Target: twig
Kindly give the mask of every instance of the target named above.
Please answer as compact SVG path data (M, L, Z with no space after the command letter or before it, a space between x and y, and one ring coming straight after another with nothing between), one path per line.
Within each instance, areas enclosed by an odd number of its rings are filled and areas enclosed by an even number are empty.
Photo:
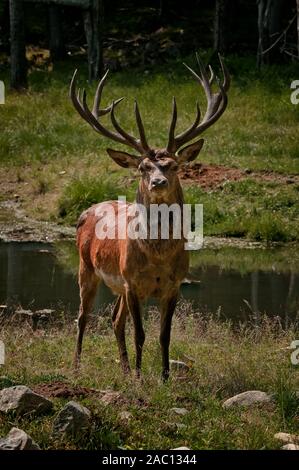
M277 45L281 39L285 36L287 32L290 28L292 24L295 20L297 17L297 12L292 19L290 21L287 27L286 28L280 35L276 40L270 47L260 53L263 55L267 53Z

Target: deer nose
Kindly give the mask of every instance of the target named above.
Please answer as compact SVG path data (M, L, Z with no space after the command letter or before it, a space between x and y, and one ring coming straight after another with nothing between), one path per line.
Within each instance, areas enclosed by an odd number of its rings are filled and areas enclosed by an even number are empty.
M168 183L167 179L165 178L154 178L152 181L152 187L163 187L167 185Z

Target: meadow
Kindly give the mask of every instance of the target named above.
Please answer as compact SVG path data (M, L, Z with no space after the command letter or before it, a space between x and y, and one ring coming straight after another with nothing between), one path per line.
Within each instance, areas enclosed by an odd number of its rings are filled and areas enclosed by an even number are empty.
M50 414L38 417L0 416L0 435L5 435L12 426L20 427L35 439L43 449L171 449L184 445L192 449L279 449L282 444L273 437L276 432L299 433L298 417L299 405L298 397L299 383L298 366L291 364L291 342L298 337L298 326L294 323L285 329L277 318L272 319L261 317L244 324L233 324L211 315L203 315L189 304L181 303L174 320L170 358L185 361L190 367L189 372L173 371L168 384L160 380L161 362L158 335L159 323L156 310L152 307L145 317L146 338L142 381L121 374L116 343L110 324L110 307L91 318L85 340L80 374L75 373L72 364L76 325L62 314L51 325L33 331L29 323L6 322L1 337L6 346L6 364L1 368L0 389L15 384L24 384L37 391L49 392L62 387L71 394L52 398L54 409ZM53 436L52 427L54 416L70 398L80 402L92 411L92 428L78 439ZM226 409L222 405L225 399L247 390L260 390L268 393L274 398L272 403ZM118 392L109 403L102 401L95 391ZM133 355L132 324L128 325L128 343L131 360ZM171 408L185 408L185 415L179 415ZM71 392L82 386L83 391L73 398Z

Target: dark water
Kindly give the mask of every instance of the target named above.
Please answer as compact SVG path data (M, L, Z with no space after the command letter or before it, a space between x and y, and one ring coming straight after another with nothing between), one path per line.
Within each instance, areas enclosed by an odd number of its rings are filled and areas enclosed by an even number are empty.
M203 311L215 312L220 311L222 316L234 319L245 319L254 313L265 313L271 316L280 315L283 319L293 318L298 314L299 306L299 268L296 272L285 270L283 272L258 270L241 274L238 270L228 269L213 264L203 267L197 264L196 273L201 283L184 284L181 289L182 297L191 301ZM79 302L77 279L76 275L71 272L69 262L61 263L61 250L59 257L56 250L52 245L35 243L1 243L0 248L0 304L19 305L25 308L37 309L44 308L64 308L71 312L77 311ZM101 285L96 302L96 308L113 301L114 297L107 287ZM73 262L73 270L77 263L76 258Z

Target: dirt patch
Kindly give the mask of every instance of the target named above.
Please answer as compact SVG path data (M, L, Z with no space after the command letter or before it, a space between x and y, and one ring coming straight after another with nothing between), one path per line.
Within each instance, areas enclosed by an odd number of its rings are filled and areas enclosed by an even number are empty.
M182 169L179 173L181 180L189 183L198 182L203 189L212 189L221 187L224 183L228 182L244 180L248 177L260 181L270 181L290 184L299 183L299 175L283 175L278 173L267 171L254 172L250 170L246 170L218 165L212 165L196 163L191 166Z
M52 382L40 383L30 388L35 392L49 399L54 398L63 398L67 399L72 398L81 398L93 397L97 399L105 406L113 405L114 406L133 405L142 408L146 408L150 405L142 398L138 398L128 399L122 392L109 390L101 390L77 385L73 385L67 382L59 381Z
M104 392L94 389L77 385L72 385L66 382L56 381L57 382L42 383L32 387L33 391L47 398L75 398L79 397L83 398L96 395L101 396Z

